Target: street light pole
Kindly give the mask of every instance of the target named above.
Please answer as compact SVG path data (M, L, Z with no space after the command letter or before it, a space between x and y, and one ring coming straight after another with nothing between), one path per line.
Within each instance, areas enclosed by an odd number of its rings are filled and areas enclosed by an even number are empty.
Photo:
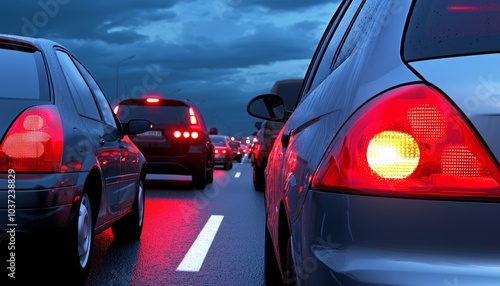
M118 93L119 75L119 65L125 61L129 60L135 57L134 55L133 55L121 60L117 63L116 70L116 94L115 99L118 100Z

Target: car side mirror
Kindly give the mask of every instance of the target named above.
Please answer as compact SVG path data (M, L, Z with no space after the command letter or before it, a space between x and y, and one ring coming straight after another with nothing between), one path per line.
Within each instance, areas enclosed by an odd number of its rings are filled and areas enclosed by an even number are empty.
M122 123L122 130L125 135L139 134L150 130L152 126L150 121L149 120L139 119L133 119L126 123Z
M252 116L263 119L272 121L276 121L285 122L289 114L287 113L283 99L279 95L275 94L263 94L254 98L248 103L247 108L247 113Z

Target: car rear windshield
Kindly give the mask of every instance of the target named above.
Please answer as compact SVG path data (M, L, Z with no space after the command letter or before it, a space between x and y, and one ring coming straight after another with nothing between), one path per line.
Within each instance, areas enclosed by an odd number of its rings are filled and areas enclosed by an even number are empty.
M185 105L171 105L167 104L161 105L147 104L135 102L131 104L120 104L117 115L121 122L127 122L132 119L146 119L154 123L185 125L189 125L189 107Z
M10 45L6 45L0 44L0 57L1 61L0 68L0 98L33 99L49 100L49 88L47 75L42 55L40 51L36 51L32 49L26 49L19 47L14 48Z
M225 137L221 136L210 136L211 141L214 146L226 146L226 141Z
M404 58L409 61L422 59L482 53L500 52L500 0L418 0L415 4L409 23L404 44Z

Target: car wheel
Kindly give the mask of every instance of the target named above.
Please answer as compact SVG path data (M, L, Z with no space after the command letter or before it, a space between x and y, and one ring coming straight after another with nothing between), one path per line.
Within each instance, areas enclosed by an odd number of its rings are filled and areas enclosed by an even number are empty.
M226 170L226 171L231 169L232 167L232 163L228 161L226 161L224 165L224 170Z
M193 186L197 189L201 190L205 188L208 180L207 175L207 173L205 169L204 169L192 175L192 180Z
M139 239L142 233L144 216L145 199L144 184L144 180L141 178L138 183L137 190L137 196L131 212L121 219L112 225L112 232L115 239L120 240L135 240Z
M253 167L253 181L254 189L257 191L264 191L264 171L259 167L255 164Z
M62 240L65 251L68 255L64 261L61 261L61 267L63 270L64 275L70 276L79 284L83 284L87 277L90 269L90 263L92 255L92 250L94 242L94 228L92 216L92 209L90 197L87 193L83 193L79 202L77 213L68 228Z
M275 253L273 248L273 244L267 226L265 226L265 240L264 251L265 249L264 263L265 277L266 285L280 285L282 280L281 274L278 265Z
M212 166L207 173L206 177L207 183L212 183L214 178L214 170Z

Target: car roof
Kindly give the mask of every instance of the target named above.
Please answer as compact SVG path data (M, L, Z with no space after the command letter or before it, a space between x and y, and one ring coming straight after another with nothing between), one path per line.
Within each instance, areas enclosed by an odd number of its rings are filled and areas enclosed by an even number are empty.
M24 36L8 34L0 34L0 42L3 43L7 43L11 44L24 46L34 48L41 50L45 47L50 46L54 46L56 45L61 47L64 48L62 45L52 40L41 38L28 37Z

